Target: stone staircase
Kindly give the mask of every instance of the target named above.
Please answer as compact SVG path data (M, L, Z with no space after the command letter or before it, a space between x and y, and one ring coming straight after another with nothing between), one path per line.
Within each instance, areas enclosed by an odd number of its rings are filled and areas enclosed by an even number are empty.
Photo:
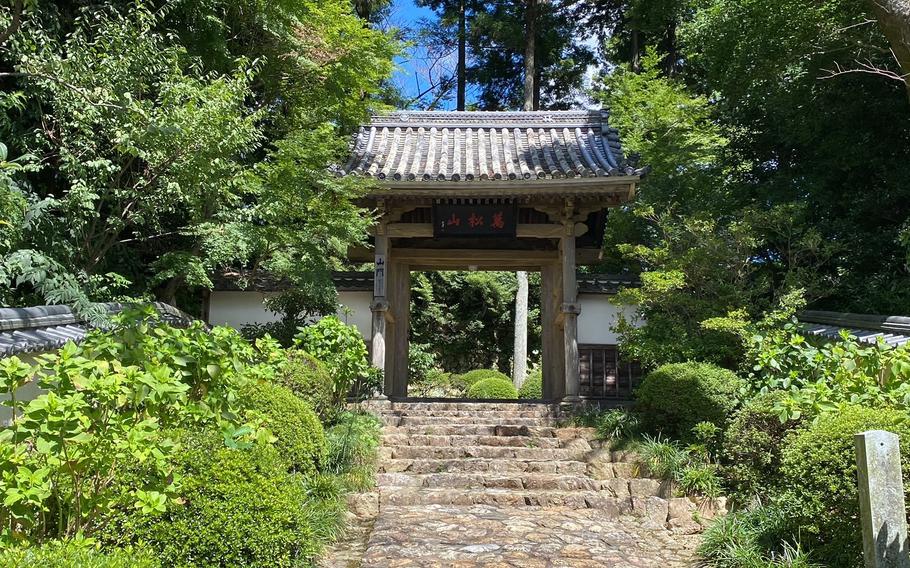
M673 498L666 483L648 477L631 452L610 449L597 440L593 429L559 427L560 415L559 406L527 403L483 402L373 402L369 408L380 416L384 424L377 479L379 507L462 506L483 505L514 508L534 507L541 508L595 509L610 516L633 515L675 531L698 532L697 517L710 518L716 513L716 507L703 507L696 515L697 505L689 498Z

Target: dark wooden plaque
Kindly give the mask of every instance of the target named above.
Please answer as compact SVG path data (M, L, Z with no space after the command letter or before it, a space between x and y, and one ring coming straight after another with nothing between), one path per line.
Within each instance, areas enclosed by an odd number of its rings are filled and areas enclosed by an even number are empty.
M517 225L517 207L516 203L492 204L456 204L438 203L433 206L433 215L434 237L467 237L471 236L484 237L515 237Z

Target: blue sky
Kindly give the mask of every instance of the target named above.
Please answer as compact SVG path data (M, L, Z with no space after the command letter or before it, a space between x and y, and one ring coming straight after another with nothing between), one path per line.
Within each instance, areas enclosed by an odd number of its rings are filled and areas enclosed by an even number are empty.
M407 95L412 96L426 88L430 76L438 69L428 70L425 55L419 46L415 46L409 49L408 53L397 61L399 68L392 79L402 90ZM435 20L435 15L432 9L417 7L412 0L393 0L391 9L391 13L388 19L387 25L402 28L416 27L421 19ZM454 100L442 102L441 109L454 109ZM444 61L443 65L449 64L454 69L455 61L454 54L450 60ZM470 90L467 97L470 103Z
M399 68L393 76L393 80L405 95L413 97L417 93L426 88L430 80L441 68L450 72L455 69L456 61L454 53L441 62L436 62L439 66L430 69L428 62L437 60L428 57L424 50L419 46L412 46L404 56L399 58L397 62ZM386 25L404 29L417 27L421 19L435 20L435 15L432 10L416 6L413 0L393 0L390 13ZM442 102L438 108L445 110L453 110L455 106L454 95L451 100ZM471 85L467 86L467 103L471 103L473 99ZM589 106L593 103L588 100L579 100L579 106ZM591 48L596 48L594 40L590 38ZM597 68L593 67L589 70L589 75L594 73Z

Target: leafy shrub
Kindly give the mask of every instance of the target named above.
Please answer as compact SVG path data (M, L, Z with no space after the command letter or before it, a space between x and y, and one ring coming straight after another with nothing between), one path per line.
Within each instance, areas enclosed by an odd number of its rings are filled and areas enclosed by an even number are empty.
M511 381L493 377L475 382L468 390L467 394L468 398L477 399L518 399L518 393Z
M309 405L290 390L282 386L263 381L249 384L241 393L243 400L251 410L261 413L265 420L264 424L277 439L275 445L282 459L287 463L287 467L308 477L313 477L324 463L326 452L326 439L323 427L318 417Z
M610 409L598 415L592 425L597 429L598 439L617 442L631 439L639 433L640 429L640 420L637 414L625 409Z
M898 434L901 440L901 459L906 492L910 493L910 423L904 411L846 405L837 412L821 416L817 421L798 430L786 438L782 454L782 467L783 481L799 515L798 520L804 531L814 537L812 548L819 558L833 565L861 564L862 544L859 510L854 435L859 432L876 429L891 431Z
M542 370L538 368L529 373L519 390L519 398L524 399L543 399L542 374Z
M381 424L377 418L371 414L347 412L343 414L338 422L325 432L328 443L327 470L340 476L350 490L361 491L372 486L377 450L380 444Z
M775 502L755 509L735 511L715 520L703 534L698 553L714 568L809 568L813 566L806 551L802 547L797 539L799 533L793 529L791 519L794 513L790 508Z
M341 504L335 501L317 503L308 495L306 478L286 471L286 462L270 444L256 443L235 448L226 447L221 436L202 433L189 433L181 437L181 448L177 461L182 479L182 503L170 503L166 511L154 516L138 516L128 509L122 509L111 519L105 537L116 542L121 540L140 541L154 549L164 566L241 568L291 567L313 558L319 553L323 534L331 534L339 521Z
M733 372L708 363L688 362L664 365L646 376L636 393L636 408L641 415L645 428L678 439L689 439L692 428L700 422L709 422L722 427L736 406L738 394L743 387L743 382Z
M465 392L464 384L457 379L453 374L437 369L431 369L421 380L415 381L409 381L409 392L411 396L426 397L459 397L464 396Z
M689 460L689 454L676 442L646 435L637 447L638 454L650 473L658 478L668 480L675 480L687 465Z
M750 400L734 414L724 435L721 453L724 459L724 474L728 484L733 491L732 497L741 502L746 502L758 495L766 493L781 485L781 452L786 435L798 425L800 421L792 420L781 422L775 406L788 395L780 391L773 391L766 394L761 394Z
M128 549L115 549L108 552L101 552L88 545L75 542L52 541L39 547L29 548L17 548L5 550L0 558L0 568L158 568L159 563L148 551Z
M435 369L437 364L435 354L430 350L431 346L429 344L413 343L409 345L408 356L408 374L409 382L420 382L426 379L429 373Z
M282 360L276 361L275 380L308 403L324 422L333 422L340 410L334 395L334 386L333 381L325 365L314 356L304 351L296 349L288 349Z
M32 367L13 357L0 361L0 394L8 395L18 419L0 431L0 497L6 506L0 509L0 525L6 537L11 532L37 541L49 535L71 538L97 529L103 513L122 502L144 511L159 510L173 495L171 455L174 443L161 431L185 424L217 425L230 433L242 430L238 393L259 364L256 350L231 329L215 328L209 332L199 324L181 330L161 323L152 308L125 312L114 319L112 330L91 332L80 345L70 343ZM117 471L135 461L142 462L145 475L130 477L131 483L114 485ZM33 378L47 392L26 403L16 398L16 391Z
M490 369L476 369L463 374L459 376L460 380L469 388L479 381L490 378L495 378L511 382L511 378L498 370Z
M358 329L352 325L346 325L337 316L328 316L312 325L302 328L295 338L296 345L325 363L333 382L333 392L335 401L339 404L344 401L356 381L369 373L366 345Z
M687 465L677 472L675 481L678 485L680 491L686 495L693 496L704 496L712 498L720 496L722 492L722 483L718 473L718 467L714 464L696 464L691 465Z
M754 362L749 382L755 392L784 391L788 394L774 405L782 419L796 419L806 412L813 416L836 409L838 404L847 402L866 405L886 405L910 409L910 346L894 348L882 342L872 345L860 343L845 332L839 340L813 342L802 335L797 323L789 323L781 329L752 336L747 359Z

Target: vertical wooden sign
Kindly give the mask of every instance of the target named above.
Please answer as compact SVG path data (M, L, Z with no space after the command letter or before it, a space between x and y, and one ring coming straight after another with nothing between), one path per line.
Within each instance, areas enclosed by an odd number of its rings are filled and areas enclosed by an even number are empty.
M384 254L376 254L375 257L374 280L374 297L385 297L385 285L386 263L386 258Z

